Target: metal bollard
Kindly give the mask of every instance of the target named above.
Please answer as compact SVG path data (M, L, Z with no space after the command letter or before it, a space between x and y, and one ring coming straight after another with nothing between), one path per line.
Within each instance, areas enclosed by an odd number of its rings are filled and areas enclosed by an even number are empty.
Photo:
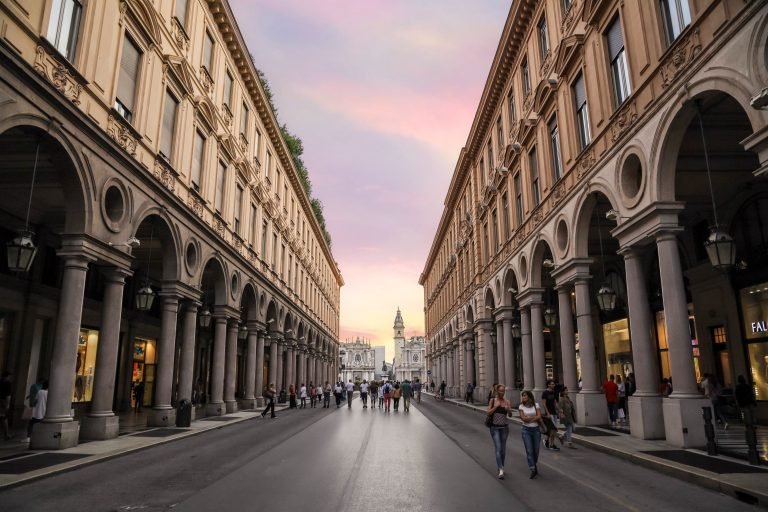
M703 413L705 434L707 439L707 453L714 456L718 455L718 451L715 436L715 430L712 421L712 410L710 406L702 407Z
M742 411L745 429L745 433L748 450L748 460L750 465L760 465L760 459L757 444L756 431L753 421L753 412L751 407L745 407Z

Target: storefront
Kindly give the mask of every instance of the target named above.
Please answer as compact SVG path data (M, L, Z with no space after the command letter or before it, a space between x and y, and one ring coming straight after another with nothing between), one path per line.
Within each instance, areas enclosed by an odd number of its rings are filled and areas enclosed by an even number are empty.
M141 407L151 407L153 398L156 369L156 340L135 337L133 343L132 382L132 388L131 405L133 409L137 408L137 399L141 398Z
M76 365L76 375L73 393L73 403L91 402L92 397L99 337L99 331L94 329L81 328L78 341Z
M742 310L743 331L745 338L751 382L757 400L768 400L768 282L741 289L739 293Z
M602 325L606 367L606 375L614 375L621 376L624 380L630 373L634 373L628 318L624 318L618 320L606 323Z
M656 335L657 337L660 374L661 378L671 378L671 373L669 355L669 349L665 321L664 310L655 312ZM693 307L690 303L688 306L689 313L688 322L696 381L700 382L702 377L702 373L700 361L700 352L699 341L696 330L695 319L693 312ZM674 390L674 380L672 383Z

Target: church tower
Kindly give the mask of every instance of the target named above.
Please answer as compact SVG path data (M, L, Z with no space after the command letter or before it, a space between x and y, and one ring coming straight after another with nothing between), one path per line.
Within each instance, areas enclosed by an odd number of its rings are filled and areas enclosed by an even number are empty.
M404 346L405 340L404 324L400 309L398 307L393 327L393 333L394 337L395 347L400 347Z

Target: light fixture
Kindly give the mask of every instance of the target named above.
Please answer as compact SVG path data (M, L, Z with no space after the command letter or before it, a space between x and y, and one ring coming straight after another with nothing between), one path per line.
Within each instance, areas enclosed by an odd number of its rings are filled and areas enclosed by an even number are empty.
M508 287L508 292L514 294L518 293L517 292L517 289L510 287L509 289Z
M544 259L542 263L543 268L547 268L551 269L555 268L555 264L553 260L551 259Z
M201 328L208 328L210 325L212 316L210 310L207 306L204 306L198 315L198 323Z
M285 334L289 334L293 332L293 330L289 328L289 330L288 328L285 332Z
M248 329L246 325L241 325L239 330L238 333L238 339L243 340L247 338L248 334Z
M600 219L600 215L597 215L600 255L602 271L604 283L598 292L597 297L600 310L605 313L613 311L615 309L616 301L616 292L607 284L607 275L605 269L605 259L603 247L602 233Z
M488 310L492 310L493 308L490 306L486 306L484 307Z
M496 344L497 340L496 337L496 333L493 331L491 331L490 335L492 344Z
M758 94L751 99L750 104L753 108L759 110L768 108L768 87L762 89Z
M511 144L512 149L517 152L518 152L521 150L522 146L517 142L515 142Z
M136 309L140 311L149 311L151 308L154 300L155 294L149 284L149 277L151 266L151 260L153 237L154 225L152 224L151 228L149 249L145 283L143 287L136 292Z
M265 323L269 324L274 322L275 320L276 319L272 318L266 321L268 322Z
M511 330L513 338L521 338L522 334L521 329L521 327L519 323L513 323L511 327Z
M558 316L557 312L553 307L548 307L544 310L543 315L544 323L546 327L550 328L555 326L557 322Z
M114 242L108 242L109 247L110 246L123 246L131 248L135 248L140 246L140 241L138 238L134 237L130 237L129 239L124 242L112 243Z
M703 124L700 109L700 105L697 101L696 107L696 111L700 129L706 169L713 212L714 225L711 227L711 231L708 238L704 243L707 254L713 267L718 270L728 270L735 265L736 257L736 249L735 242L729 234L720 228L718 221L714 191L712 183L710 165Z
M505 174L509 173L509 168L505 166L503 164L499 166L498 171L501 174Z
M610 209L606 212L605 217L608 221L609 220L616 222L620 219L626 219L630 217L621 216L619 212L614 209Z
M39 157L39 151L41 142L41 138L39 138L36 146L35 157L28 201L28 205L25 220L25 226L23 230L19 231L18 236L11 241L7 243L7 264L10 271L13 272L25 273L29 271L36 255L37 248L33 240L34 234L29 227L29 219Z
M548 84L551 85L557 85L559 77L560 76L556 73L552 73L547 79Z

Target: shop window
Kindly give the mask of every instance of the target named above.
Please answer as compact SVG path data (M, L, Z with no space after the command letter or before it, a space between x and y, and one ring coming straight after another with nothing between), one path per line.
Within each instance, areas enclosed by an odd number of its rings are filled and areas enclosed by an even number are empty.
M741 289L739 292L742 309L744 329L747 338L749 359L751 377L754 387L755 394L758 400L768 400L768 283L763 283Z
M603 324L603 334L604 348L606 360L606 375L620 375L625 379L629 374L634 372L629 329L628 323L628 319L624 318L616 321Z
M132 408L137 409L144 407L151 407L154 393L154 385L156 370L156 340L138 338L134 338L133 353L132 376L132 387L133 391L131 400ZM140 399L140 405L136 404Z
M715 362L717 377L722 384L724 388L732 388L733 382L730 366L730 357L727 342L727 331L723 325L711 327L711 337L713 344Z
M78 341L76 365L76 375L73 396L73 402L87 402L91 401L92 397L96 360L99 338L99 331L88 329L81 329Z
M748 345L748 349L750 362L750 370L755 396L757 400L768 400L768 343L763 342L761 343L752 343Z
M673 388L674 390L674 377L671 373L671 368L669 358L669 350L664 311L655 312L656 322L656 329L660 366L660 373L662 378L672 378ZM697 381L701 381L700 358L700 352L699 343L695 328L695 318L692 313L692 305L688 304L689 314L688 321L695 375Z

